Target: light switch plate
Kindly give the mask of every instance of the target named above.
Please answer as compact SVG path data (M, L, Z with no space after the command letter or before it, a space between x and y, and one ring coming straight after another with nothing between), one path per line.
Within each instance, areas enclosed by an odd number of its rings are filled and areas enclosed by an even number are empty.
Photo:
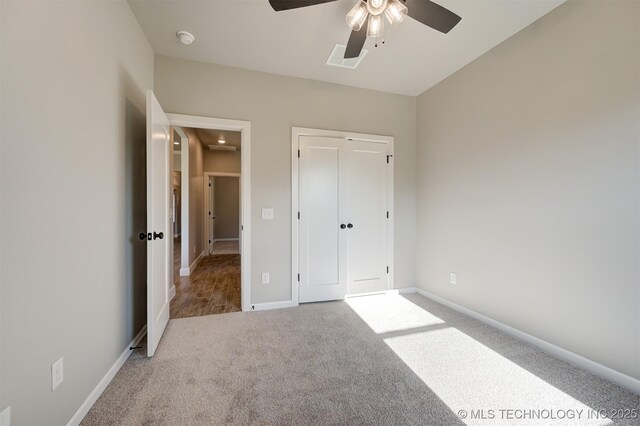
M457 274L452 272L450 274L450 284L457 284Z
M63 357L61 357L51 365L51 378L52 392L62 383L64 379L63 362Z
M269 284L270 282L270 276L269 272L263 272L262 275L262 280L261 278L262 284Z
M273 208L262 208L262 220L273 220L274 216L274 213Z

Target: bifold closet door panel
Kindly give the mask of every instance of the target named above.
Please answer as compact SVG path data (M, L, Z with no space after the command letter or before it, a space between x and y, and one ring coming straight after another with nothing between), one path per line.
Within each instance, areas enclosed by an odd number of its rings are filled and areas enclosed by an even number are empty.
M301 137L299 141L300 156L299 161L299 206L300 210L299 231L299 268L300 274L299 301L304 302L343 299L346 294L347 281L346 262L346 229L341 229L341 213L344 209L346 191L343 177L347 153L344 149L344 139L320 137Z
M353 227L348 229L347 250L347 261L348 281L347 294L355 294L384 291L388 289L387 260L387 201L388 195L387 162L387 145L373 142L349 141L347 145L348 149L348 166L345 174L348 197L348 202L346 216L347 220Z

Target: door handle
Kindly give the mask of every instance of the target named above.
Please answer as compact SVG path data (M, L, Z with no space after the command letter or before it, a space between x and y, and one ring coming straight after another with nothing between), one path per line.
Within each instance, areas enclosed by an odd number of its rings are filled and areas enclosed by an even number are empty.
M351 229L352 227L353 229L353 224L349 223L347 226L347 228Z
M340 229L345 229L346 227L346 225L345 224L341 224L340 227Z
M154 231L153 236L153 240L157 239L160 238L158 239L163 239L164 236L163 232L157 233Z

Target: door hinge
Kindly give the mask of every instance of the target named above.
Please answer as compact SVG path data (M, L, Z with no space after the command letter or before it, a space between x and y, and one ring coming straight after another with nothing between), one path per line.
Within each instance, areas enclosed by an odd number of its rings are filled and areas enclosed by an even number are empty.
M300 273L298 273L297 276L297 281L300 282Z
M387 211L386 214L386 218L389 219L389 211Z
M241 225L241 231L243 231L243 225Z
M209 244L211 244L211 240L209 240Z
M387 266L386 271L388 275L389 273L389 266Z
M393 155L386 155L386 161L388 165L390 162L390 157L393 157Z
M298 154L298 158L300 158L301 154L299 149L297 153Z
M211 187L211 183L209 183L208 186Z
M296 216L298 216L298 220L300 220L301 217L300 212L301 211L298 211L298 215Z
M210 217L211 215L211 211L210 210L208 214L209 214Z

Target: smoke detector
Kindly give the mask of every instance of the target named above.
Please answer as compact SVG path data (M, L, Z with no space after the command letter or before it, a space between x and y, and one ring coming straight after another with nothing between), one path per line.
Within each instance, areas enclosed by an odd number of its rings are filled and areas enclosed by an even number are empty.
M177 31L176 35L181 43L185 45L189 45L193 43L195 39L194 35L186 31Z

